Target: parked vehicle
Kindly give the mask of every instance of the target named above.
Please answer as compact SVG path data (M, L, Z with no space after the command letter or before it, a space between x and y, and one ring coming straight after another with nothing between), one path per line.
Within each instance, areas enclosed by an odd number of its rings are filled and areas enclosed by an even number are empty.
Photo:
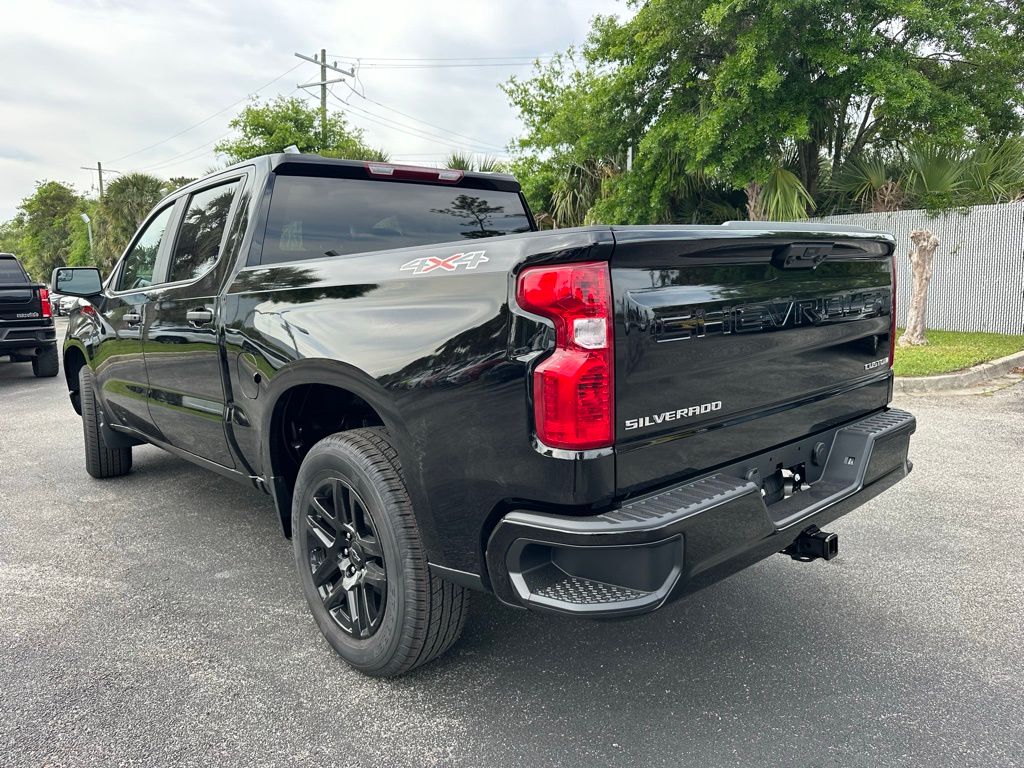
M62 296L59 305L59 313L62 317L70 314L78 303L78 297L70 296Z
M49 299L52 315L54 317L61 316L60 305L61 300L65 297L51 290L49 292Z
M594 227L538 232L516 181L508 176L283 155L249 160L186 186L155 207L102 287L96 269L56 269L54 287L89 302L72 316L63 349L72 404L83 417L87 471L99 479L128 473L134 446L144 441L273 495L283 533L291 538L302 588L322 634L350 664L371 675L396 675L434 658L454 643L463 627L470 590L490 591L509 606L595 618L646 613L779 551L799 560L835 557L839 540L820 528L904 478L914 417L891 407L894 306L893 238L856 228L758 222L708 226Z
M59 357L51 305L46 287L32 282L30 278L15 256L9 253L0 253L0 357L6 356L13 362L30 362L35 377L54 377L58 374Z

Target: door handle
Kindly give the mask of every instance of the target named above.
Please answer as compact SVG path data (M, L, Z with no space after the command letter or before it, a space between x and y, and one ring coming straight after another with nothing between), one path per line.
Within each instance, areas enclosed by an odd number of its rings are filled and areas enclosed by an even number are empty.
M138 313L125 313L122 317L123 322L130 325L133 324L137 324L141 322L141 315Z
M186 311L186 318L188 322L201 325L212 322L213 318L213 311L206 309L195 309Z

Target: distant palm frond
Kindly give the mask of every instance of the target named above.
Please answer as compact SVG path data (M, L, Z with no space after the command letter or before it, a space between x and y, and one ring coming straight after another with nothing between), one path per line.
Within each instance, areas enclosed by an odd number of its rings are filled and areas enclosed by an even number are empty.
M752 218L780 221L800 220L808 218L808 210L813 210L815 204L813 199L797 176L791 170L777 166L771 170L763 184L753 182L747 186L748 202L748 215Z
M445 161L445 167L451 169L467 171L472 171L474 164L472 155L454 151L450 153Z
M991 204L1009 202L1024 198L1024 137L1011 137L997 144L984 144L975 149L967 159L966 182L975 194L979 202Z

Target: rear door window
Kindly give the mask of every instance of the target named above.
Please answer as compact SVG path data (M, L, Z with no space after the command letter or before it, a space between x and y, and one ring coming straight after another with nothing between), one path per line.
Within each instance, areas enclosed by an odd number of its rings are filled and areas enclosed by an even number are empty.
M232 203L240 184L239 179L194 193L189 199L188 206L179 228L169 266L167 281L174 282L194 280L209 272L218 260L226 226Z
M408 183L351 179L278 175L275 180L261 262L268 264L470 239L476 239L530 231L530 223L519 194L512 192Z

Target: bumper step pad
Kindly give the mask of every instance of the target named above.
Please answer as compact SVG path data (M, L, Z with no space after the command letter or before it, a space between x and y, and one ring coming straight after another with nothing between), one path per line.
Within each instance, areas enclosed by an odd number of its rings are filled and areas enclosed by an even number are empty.
M608 604L621 603L644 598L650 593L573 576L568 576L562 580L536 590L534 594L543 599L578 605L593 604Z

